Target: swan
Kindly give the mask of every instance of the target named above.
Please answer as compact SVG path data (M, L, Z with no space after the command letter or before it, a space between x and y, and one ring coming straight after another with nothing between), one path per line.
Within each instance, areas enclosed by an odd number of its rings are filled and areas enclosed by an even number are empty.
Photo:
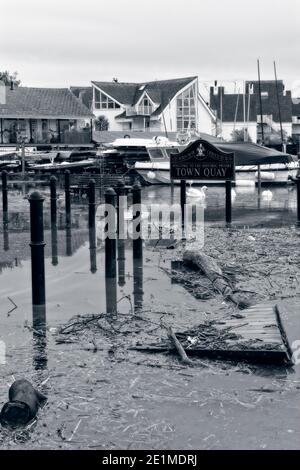
M264 190L262 193L262 198L266 200L271 200L273 197L273 193L269 190Z
M207 186L204 186L200 189L192 188L192 183L189 183L190 185L189 189L187 189L186 194L189 197L193 197L204 200L206 197Z

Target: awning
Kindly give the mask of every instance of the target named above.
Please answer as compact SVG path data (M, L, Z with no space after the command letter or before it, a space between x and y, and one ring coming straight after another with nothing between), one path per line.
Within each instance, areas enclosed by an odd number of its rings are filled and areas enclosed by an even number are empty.
M235 158L235 165L257 165L277 163L286 163L294 161L293 157L289 154L283 153L268 147L261 146L257 144L247 142L243 143L235 143L217 142L213 142L213 146L214 145L225 152L234 152Z

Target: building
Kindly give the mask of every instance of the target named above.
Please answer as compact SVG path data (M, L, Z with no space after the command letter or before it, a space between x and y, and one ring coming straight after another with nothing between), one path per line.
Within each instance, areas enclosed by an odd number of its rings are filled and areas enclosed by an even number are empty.
M79 145L92 143L92 120L93 116L90 110L66 88L41 88L19 87L6 87L4 89L2 84L0 96L1 97L0 106L0 144L7 145L12 144L16 144L24 142L30 144L58 144Z
M245 140L257 141L257 109L256 96L251 94L244 98L243 93L226 93L224 86L214 87L210 87L210 106L217 117L217 136L229 141L234 139L234 132L240 132Z
M285 90L284 84L282 80L277 80L277 87L275 80L260 81L261 101L259 93L259 82L255 80L245 82L245 93L226 93L224 87L210 87L210 107L216 112L218 120L220 136L227 140L231 140L233 131L246 129L246 139L248 134L253 142L262 142L261 113L262 117L265 144L271 144L280 138L280 117L285 140L292 136L292 113L293 115L291 91Z
M295 143L297 144L298 148L298 152L300 152L300 98L294 98L292 101L292 136Z
M215 116L198 91L198 77L193 77L140 83L104 82L92 81L92 88L93 97L92 102L92 111L96 118L104 117L110 131L145 131L156 132L201 131L211 134L214 126Z

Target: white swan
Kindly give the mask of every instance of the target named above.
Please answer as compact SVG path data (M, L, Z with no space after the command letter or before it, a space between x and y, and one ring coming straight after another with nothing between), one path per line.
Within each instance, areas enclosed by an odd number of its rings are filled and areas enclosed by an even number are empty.
M189 197L193 197L204 200L206 197L207 186L204 186L200 189L192 188L192 184L190 181L190 187L187 189L186 194Z
M262 198L266 200L271 200L273 197L273 193L269 190L264 190L262 193Z

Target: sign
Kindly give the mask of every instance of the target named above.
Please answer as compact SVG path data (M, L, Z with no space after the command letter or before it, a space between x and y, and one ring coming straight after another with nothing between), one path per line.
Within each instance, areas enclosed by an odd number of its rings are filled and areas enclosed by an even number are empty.
M177 154L171 154L170 159L170 173L171 179L188 180L217 180L222 181L235 179L235 174L234 153L230 153L224 152L205 140L200 139L193 142L181 152Z

